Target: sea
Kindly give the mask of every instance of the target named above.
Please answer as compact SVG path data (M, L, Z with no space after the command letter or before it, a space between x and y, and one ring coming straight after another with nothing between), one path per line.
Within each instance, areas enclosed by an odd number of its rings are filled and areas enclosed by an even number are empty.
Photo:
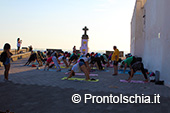
M90 53L93 52L103 54L107 52L105 51L111 51L109 50L91 50ZM47 50L44 48L34 48L34 51L42 51L43 52ZM62 49L65 53L66 51L72 53L72 49ZM124 55L128 53L130 53L130 51L124 51ZM0 51L3 51L3 49L0 49ZM15 48L11 49L14 50L15 50Z

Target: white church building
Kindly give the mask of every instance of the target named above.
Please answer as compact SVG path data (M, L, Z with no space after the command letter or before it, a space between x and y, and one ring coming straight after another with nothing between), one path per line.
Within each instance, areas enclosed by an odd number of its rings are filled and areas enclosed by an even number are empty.
M149 69L149 71L154 71L152 72L159 71L160 73L160 80L164 80L165 84L165 85L170 86L170 0L136 0L134 11L131 22L131 51L132 55L136 55L142 57L145 68Z

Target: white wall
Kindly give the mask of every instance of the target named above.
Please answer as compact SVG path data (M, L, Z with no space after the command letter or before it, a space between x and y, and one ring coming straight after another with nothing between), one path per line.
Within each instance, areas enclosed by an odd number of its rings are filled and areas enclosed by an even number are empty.
M131 44L131 51L134 52L134 55L142 56L145 67L149 69L150 71L154 71L155 72L156 70L160 71L160 78L165 81L165 84L170 86L170 71L169 67L170 61L170 22L170 6L170 0L147 0L143 10L142 9L138 11L137 12L138 8L136 8L136 17L137 18L133 19L135 15L133 15L132 22L132 31L133 31L131 36L135 36L135 45ZM142 23L143 16L142 18L141 15L144 14L144 10L146 10L145 15L146 13L146 15L145 19L146 23L144 26L144 19ZM134 29L136 30L134 34ZM137 19L136 20L136 21L133 20Z
M144 41L144 18L143 20L144 13L144 9L143 7L146 0L137 0L136 3L133 15L131 22L131 51L132 55L136 55L142 57L144 50L144 43L143 45Z

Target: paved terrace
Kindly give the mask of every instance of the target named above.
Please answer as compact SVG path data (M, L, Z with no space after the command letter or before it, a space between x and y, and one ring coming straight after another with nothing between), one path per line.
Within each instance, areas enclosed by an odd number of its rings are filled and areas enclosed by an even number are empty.
M3 82L3 74L4 68L0 66L0 110L3 111L8 110L12 111L16 113L120 113L139 113L137 112L144 113L170 113L170 88L165 86L160 85L156 85L153 83L138 84L132 83L120 83L119 80L122 79L127 79L129 75L112 76L113 69L109 67L109 72L92 72L100 75L92 78L98 78L100 82L72 81L63 81L60 79L66 76L63 72L53 72L36 70L36 68L29 67L27 66L23 66L27 59L23 59L12 63L9 78L13 81L9 83ZM84 94L90 94L98 96L102 96L106 95L109 96L110 94L115 95L119 95L121 94L129 96L136 94L142 94L154 96L152 95L156 94L160 94L160 104L96 104L92 104L89 100L87 104L83 102L76 104L72 103L71 98L73 94L79 94L83 97ZM140 80L144 79L143 75L135 75L133 79ZM85 77L83 76L75 76L78 77ZM66 71L68 69L62 69Z

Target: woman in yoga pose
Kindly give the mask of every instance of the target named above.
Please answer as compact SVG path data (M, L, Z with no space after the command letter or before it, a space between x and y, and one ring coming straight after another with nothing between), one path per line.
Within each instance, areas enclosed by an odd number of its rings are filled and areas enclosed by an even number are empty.
M48 69L46 70L49 70L49 65L53 60L55 67L56 65L57 70L57 72L62 70L61 69L58 63L56 56L53 56L53 53L52 56L50 52L48 52L47 55L48 58L45 66L44 69L45 70L48 65Z
M75 75L75 72L77 72L81 70L82 71L85 73L86 79L84 80L90 80L89 73L89 72L86 66L85 67L85 63L83 59L79 59L81 60L78 62L73 66L69 75L67 78L67 79L70 78Z
M66 57L64 56L64 52L62 50L59 54L58 58L59 64L62 60L67 68L69 67L67 61L66 62Z
M147 75L142 62L137 60L137 58L133 56L130 57L123 61L122 62L121 66L124 65L125 65L124 70L124 74L127 67L128 65L130 68L129 75L129 79L128 77L127 81L131 81L131 79L132 79L135 72L139 70L141 70L142 74L144 75L145 81L145 82L149 82L148 81Z

